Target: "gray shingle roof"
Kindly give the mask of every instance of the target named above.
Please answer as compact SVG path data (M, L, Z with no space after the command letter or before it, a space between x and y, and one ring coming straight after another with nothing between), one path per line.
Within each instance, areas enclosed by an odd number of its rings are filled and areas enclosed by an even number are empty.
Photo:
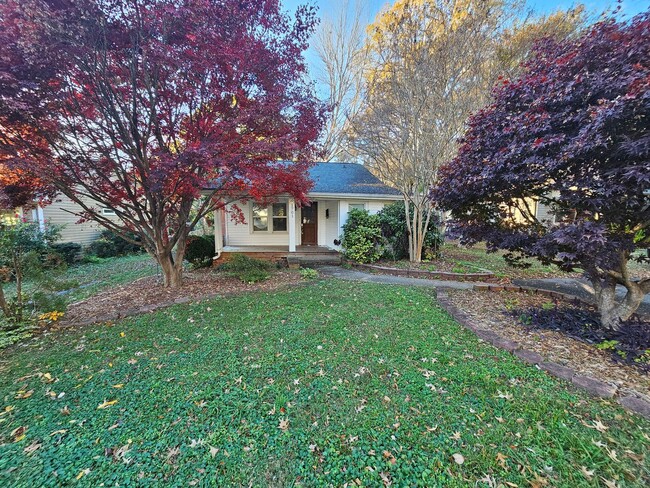
M311 193L354 194L381 195L386 195L397 196L401 194L398 191L384 184L370 172L367 168L362 165L354 163L316 163L309 171L310 178L314 181L314 186L310 192Z

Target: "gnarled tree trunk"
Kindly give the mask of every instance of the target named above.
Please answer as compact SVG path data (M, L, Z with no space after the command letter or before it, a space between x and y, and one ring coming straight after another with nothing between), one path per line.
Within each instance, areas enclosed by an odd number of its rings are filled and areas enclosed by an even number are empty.
M627 256L622 252L618 270L592 270L587 274L594 288L596 304L600 314L602 326L612 330L620 330L622 321L628 320L638 309L647 293L650 293L650 279L638 281L633 281L629 276L627 268ZM619 284L625 287L627 291L621 301L616 298L616 288Z

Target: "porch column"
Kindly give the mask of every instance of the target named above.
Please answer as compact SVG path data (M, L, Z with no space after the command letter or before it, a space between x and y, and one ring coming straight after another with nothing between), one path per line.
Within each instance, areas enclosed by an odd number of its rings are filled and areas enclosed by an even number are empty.
M215 257L219 256L223 249L223 234L222 230L223 220L223 208L217 208L214 213L214 226L215 248Z
M289 198L288 205L288 222L289 244L289 252L296 252L296 244L297 240L296 235L296 220L295 201L293 198Z

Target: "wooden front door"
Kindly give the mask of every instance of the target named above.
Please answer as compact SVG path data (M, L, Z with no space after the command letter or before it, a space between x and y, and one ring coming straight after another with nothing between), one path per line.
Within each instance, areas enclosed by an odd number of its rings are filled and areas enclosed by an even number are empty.
M302 222L301 229L301 241L302 245L317 245L317 203L313 201L309 207L306 206L301 209Z

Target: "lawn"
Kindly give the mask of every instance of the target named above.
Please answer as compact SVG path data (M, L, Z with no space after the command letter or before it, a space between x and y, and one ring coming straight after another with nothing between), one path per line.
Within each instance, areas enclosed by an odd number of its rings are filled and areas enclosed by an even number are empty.
M650 437L650 423L606 402L594 400L505 353L477 340L441 310L428 290L326 280L273 293L255 293L182 306L120 322L48 334L0 352L0 486L150 486L164 483L168 486L365 486L498 486L601 486L606 480L620 486L649 486L650 470L647 448Z
M70 303L85 299L106 288L129 283L139 278L156 274L157 270L156 263L152 257L147 254L137 254L128 256L105 259L98 259L98 262L82 264L68 268L61 280L73 286L66 291Z

